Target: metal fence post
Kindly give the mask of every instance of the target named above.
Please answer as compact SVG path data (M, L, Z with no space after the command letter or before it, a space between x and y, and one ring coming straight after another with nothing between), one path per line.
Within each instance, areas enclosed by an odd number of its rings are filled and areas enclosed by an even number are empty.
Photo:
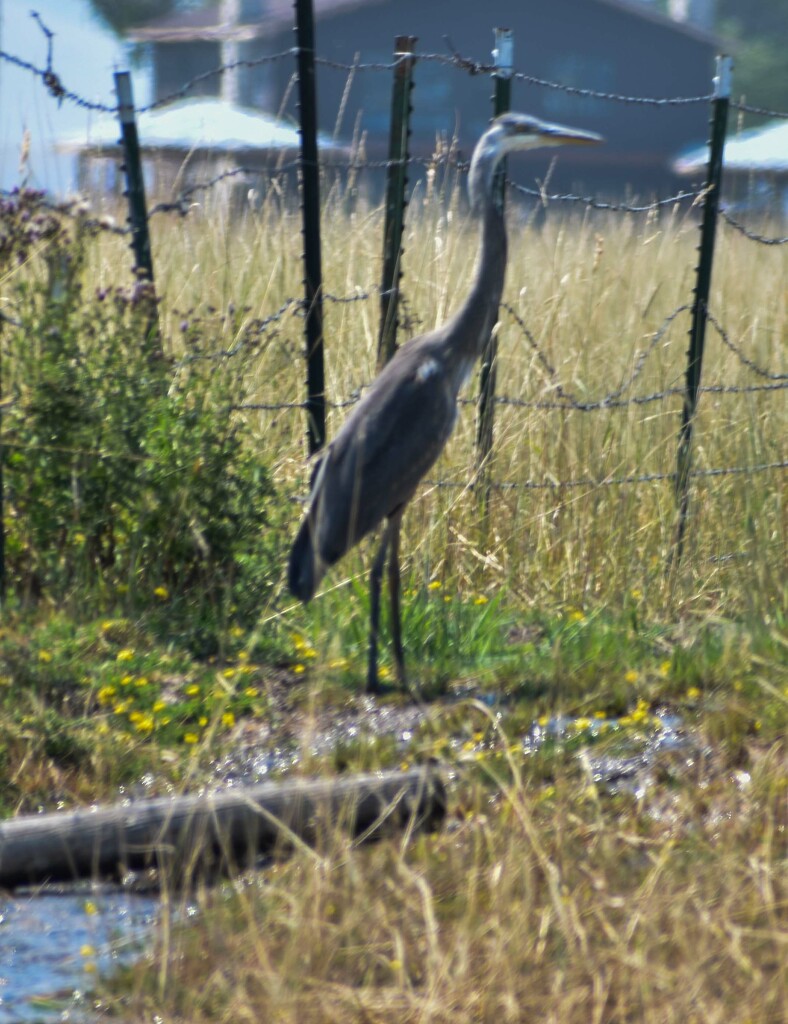
M496 385L497 338L494 330L487 343L482 358L478 407L478 431L477 436L478 460L480 468L488 463L493 444L494 404ZM513 71L514 33L508 29L496 28L493 54L495 69L494 117L507 112L511 104L511 82ZM497 201L503 210L505 195L505 161L502 161L496 174L494 187L497 194Z
M381 295L381 315L378 348L378 365L381 366L395 354L398 322L399 284L401 277L402 238L406 203L405 191L407 183L408 143L410 134L411 94L413 83L412 77L415 59L411 56L418 38L413 36L397 36L395 40L395 65L393 82L386 194L383 264Z
M315 77L315 38L312 0L295 0L295 8L301 147L302 230L304 246L305 327L307 372L307 393L306 404L309 451L312 455L326 443L326 410L324 362L319 171L317 141L317 111Z
M114 76L124 159L123 167L126 180L126 192L132 238L131 245L134 256L134 268L138 277L154 285L154 275L140 146L136 122L131 80L129 72L116 72ZM161 343L155 299L152 294L146 339L157 356L161 354Z
M731 87L732 59L728 56L718 56L713 93L709 158L700 230L699 260L696 273L684 398L677 459L676 489L679 511L675 548L676 561L680 560L683 550L689 505L689 500L693 422L697 407L700 383L717 221L722 178L723 157Z

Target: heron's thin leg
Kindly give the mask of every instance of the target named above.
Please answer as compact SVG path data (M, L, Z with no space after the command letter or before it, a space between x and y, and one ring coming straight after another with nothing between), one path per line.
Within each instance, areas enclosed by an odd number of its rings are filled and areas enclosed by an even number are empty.
M400 577L399 554L400 528L402 517L402 509L391 518L392 531L389 558L389 570L388 574L390 598L392 643L398 681L404 690L407 686L401 632L400 603Z
M383 571L386 554L391 536L391 520L385 525L380 545L372 566L370 577L370 626L367 691L371 693L377 692L379 688L377 666L377 653L380 613L380 594Z

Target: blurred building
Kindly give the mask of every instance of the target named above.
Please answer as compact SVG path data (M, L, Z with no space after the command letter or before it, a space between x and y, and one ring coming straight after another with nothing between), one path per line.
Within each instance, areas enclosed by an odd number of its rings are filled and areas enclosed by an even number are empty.
M137 124L147 196L160 200L173 198L185 192L190 202L202 204L208 194L212 211L223 208L237 212L254 203L273 177L294 176L295 163L300 151L300 137L294 126L253 110L244 109L221 98L194 97L139 114ZM120 170L121 154L117 117L108 115L95 119L87 136L82 132L60 137L55 146L61 152L75 154L77 162L77 186L80 193L91 197L120 198L126 182ZM317 139L321 152L328 157L347 160L349 152L321 133Z
M741 210L769 217L779 216L788 221L788 121L778 120L763 126L728 137L723 150L723 207L732 210ZM703 182L709 155L708 147L704 145L682 152L673 163L676 172L697 182Z
M495 25L515 31L515 68L535 78L599 92L638 97L707 96L711 91L718 40L691 18L707 23L711 0L684 0L680 22L660 12L653 4L631 0L538 0L526 5L497 0L482 4L469 0L314 0L317 56L342 65L391 62L396 34L417 35L417 51L448 55L451 49L474 60L489 64ZM293 0L226 0L214 6L172 14L133 31L131 39L148 46L156 99L164 99L201 74L191 94L217 96L262 110L297 116L292 57L242 65L221 75L209 74L222 64L258 60L290 50L293 45ZM705 103L657 106L604 100L518 80L514 82L512 106L543 117L602 132L606 146L563 150L555 165L550 152L518 157L514 175L526 184L550 175L549 189L592 189L619 193L626 188L639 195L668 190L678 184L672 164L675 153L705 137L709 114ZM437 139L456 139L466 156L490 119L490 80L435 61L420 61L416 67L412 125L412 153L424 156L434 151ZM321 64L318 68L318 124L325 133L365 139L365 153L371 160L386 156L391 84L391 72L371 70L353 72Z

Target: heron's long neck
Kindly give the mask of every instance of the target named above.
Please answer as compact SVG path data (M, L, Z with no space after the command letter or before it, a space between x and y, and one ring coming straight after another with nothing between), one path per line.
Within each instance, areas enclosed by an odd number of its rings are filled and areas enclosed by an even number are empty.
M481 355L497 318L504 283L507 255L507 243L504 216L490 196L488 188L481 199L481 232L480 246L471 289L452 321L452 346L462 357L474 361Z

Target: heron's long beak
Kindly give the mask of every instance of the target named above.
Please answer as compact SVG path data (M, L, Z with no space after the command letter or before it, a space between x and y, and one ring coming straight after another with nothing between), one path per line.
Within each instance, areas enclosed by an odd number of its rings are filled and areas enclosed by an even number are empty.
M572 128L558 124L554 124L543 122L539 129L539 143L544 146L553 146L569 144L579 144L584 145L600 143L604 141L603 137L595 132Z

